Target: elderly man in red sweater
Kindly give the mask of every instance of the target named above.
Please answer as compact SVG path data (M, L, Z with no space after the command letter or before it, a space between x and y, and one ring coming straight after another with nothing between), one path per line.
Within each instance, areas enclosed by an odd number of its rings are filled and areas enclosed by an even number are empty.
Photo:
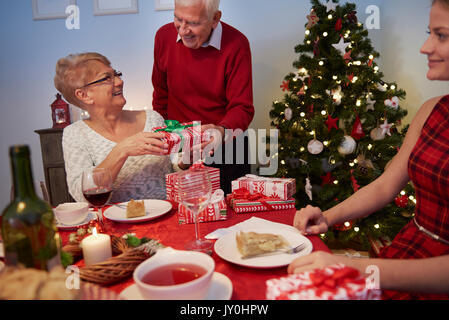
M175 0L174 21L161 27L156 34L152 80L154 89L153 98L153 108L165 118L182 122L199 121L203 124L202 130L213 129L220 133L220 140L225 136L225 129L246 131L254 115L252 84L251 53L248 40L242 33L229 25L220 21L219 0ZM226 193L230 193L231 181L250 172L248 156L248 142L246 138L244 150L236 150L235 139L225 138L227 142L234 144L232 164L225 164L230 162L225 150L232 150L224 144L215 152L222 153L221 161L211 165L220 168L221 186ZM236 164L236 152L241 156L241 152L245 153L244 164Z

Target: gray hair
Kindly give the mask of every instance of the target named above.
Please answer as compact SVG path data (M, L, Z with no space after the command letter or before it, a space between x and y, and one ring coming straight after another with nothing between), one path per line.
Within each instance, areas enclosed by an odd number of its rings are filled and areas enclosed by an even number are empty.
M175 4L177 4L181 6L188 6L201 2L205 4L209 20L210 19L212 19L215 13L219 10L220 0L175 0Z
M434 3L439 3L449 8L449 0L432 0L432 5L436 4Z

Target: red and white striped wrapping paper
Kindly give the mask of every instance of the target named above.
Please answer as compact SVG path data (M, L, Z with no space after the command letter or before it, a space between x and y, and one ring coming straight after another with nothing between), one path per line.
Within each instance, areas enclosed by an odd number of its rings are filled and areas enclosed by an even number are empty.
M176 203L176 204L180 202L179 196L178 194L177 179L179 172L174 172L176 173L171 173L166 175L166 192L167 200L169 200ZM220 172L218 168L214 168L205 166L207 168L211 182L212 186L212 193L216 190L220 189Z
M293 197L296 192L296 183L295 179L291 178L272 178L262 177L254 175L247 175L236 180L232 181L232 191L242 188L248 189L251 194L258 193L262 194L268 197L277 198L283 200L287 200Z
M227 220L227 205L224 199L223 200L214 204L210 204L206 209L199 213L198 218L198 222L207 222L223 220ZM192 212L188 210L185 206L179 203L178 208L178 220L179 224L187 224L194 223L194 218Z
M267 200L267 198L263 199L263 201L271 206L271 208L266 206L265 204L258 200L252 201L240 199L233 199L232 194L228 194L227 199L229 204L233 209L237 213L244 213L266 211L295 209L295 199L293 198L285 200L281 200L277 199Z
M346 266L342 264L336 264L336 265L314 270L279 278L267 280L266 283L267 288L266 295L267 300L379 300L381 297L381 291L372 284L370 279L362 276L358 270Z
M166 136L161 140L167 143L169 152L167 153L177 153L182 151L183 146L188 145L191 147L195 145L200 144L202 140L201 125L195 125L194 126L186 128L179 133L160 131L158 131ZM166 126L152 128L152 131L160 130L168 127ZM192 121L187 123L183 123L180 125L188 125L193 123Z

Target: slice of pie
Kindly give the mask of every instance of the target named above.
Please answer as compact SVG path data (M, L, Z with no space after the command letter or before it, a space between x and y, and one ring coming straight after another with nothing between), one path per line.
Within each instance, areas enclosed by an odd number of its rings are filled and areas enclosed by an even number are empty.
M283 236L279 235L263 233L249 232L244 232L240 231L236 236L237 247L243 258L255 255L260 254L266 253L278 250L289 246L289 244Z
M131 201L128 202L126 213L126 217L128 218L132 218L136 217L145 216L145 208L144 201L134 201L132 198Z

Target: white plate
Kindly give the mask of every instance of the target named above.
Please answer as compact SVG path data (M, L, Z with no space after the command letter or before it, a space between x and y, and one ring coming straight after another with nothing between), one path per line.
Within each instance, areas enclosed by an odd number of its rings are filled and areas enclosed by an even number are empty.
M256 229L244 230L243 231L247 232L251 231L259 233L266 233L282 235L288 242L291 247L295 247L301 244L305 244L306 246L303 250L295 254L280 253L274 255L257 257L246 259L241 259L241 255L237 248L236 239L236 235L238 231L231 232L221 237L215 242L214 249L217 254L223 259L229 262L246 267L257 268L272 268L285 266L290 264L295 258L309 254L312 250L313 246L309 239L298 232L282 229L273 228L267 229Z
M57 219L56 214L55 216L57 228L61 230L69 230L76 229L87 224L92 220L94 220L97 218L96 213L89 210L89 212L85 219L80 223L72 225L65 224Z
M218 272L214 272L212 279L211 286L205 300L228 300L231 298L233 289L232 283L228 277ZM144 300L136 284L133 284L125 289L120 293L120 297L126 300Z
M105 210L103 214L107 218L116 222L129 223L141 222L150 220L155 219L167 213L172 209L172 205L170 202L163 200L144 200L146 215L141 217L127 218L126 215L126 207L129 202L123 202L119 204L124 208L121 208L116 206L112 206Z

